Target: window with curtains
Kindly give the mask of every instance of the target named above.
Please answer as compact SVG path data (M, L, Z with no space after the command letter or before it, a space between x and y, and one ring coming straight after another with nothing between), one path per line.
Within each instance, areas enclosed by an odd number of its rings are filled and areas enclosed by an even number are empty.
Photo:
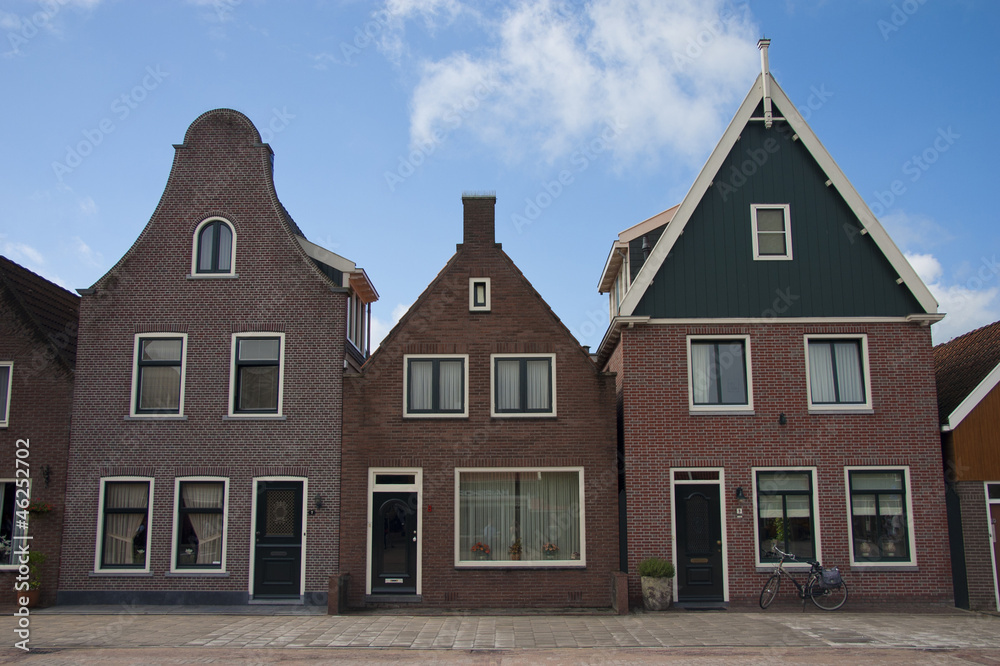
M226 480L178 480L176 496L177 508L175 535L175 569L205 569L222 570L224 559L224 507L226 495Z
M102 530L100 541L99 569L148 569L147 543L149 519L149 504L151 485L149 480L127 480L117 481L105 480L103 491L102 520Z
M0 427L7 427L9 420L10 400L11 396L12 376L12 362L0 362Z
M721 339L689 338L690 407L695 410L702 410L752 408L752 395L750 383L749 360L749 340L746 336L736 339Z
M466 400L467 360L465 356L448 357L406 356L404 360L405 370L405 416L463 416L467 414Z
M132 415L178 415L183 413L183 384L184 372L183 361L185 353L186 335L180 334L147 334L136 336L133 388Z
M282 380L283 334L236 334L234 339L233 391L231 402L233 415L280 415Z
M554 377L555 354L519 355L492 355L492 364L493 416L519 415L550 416L555 414Z
M12 566L17 565L14 553L14 549L21 546L26 542L21 538L27 535L27 526L24 520L18 518L17 512L22 511L22 518L27 515L26 511L17 506L17 480L13 479L0 480L0 567ZM22 487L27 480L21 479ZM25 496L22 491L21 498L23 502Z
M833 408L846 406L869 407L869 400L866 372L867 361L866 338L846 338L842 339L820 338L807 338L809 386L809 406L816 408Z
M195 269L195 274L231 274L233 270L233 244L234 236L232 228L228 223L220 219L212 219L201 224L196 232Z
M813 492L814 485L813 472L809 470L769 470L756 472L757 530L761 562L777 561L776 557L764 557L764 553L770 551L775 545L784 551L805 559L814 559L816 555L816 532L813 508Z
M909 530L907 512L907 483L905 470L901 469L848 470L853 557L856 562L907 562L911 560Z
M786 204L752 204L751 209L754 260L792 260L792 245L790 225L790 206Z
M459 470L457 474L458 494L458 514L456 562L481 565L516 566L523 564L581 565L585 562L582 520L583 494L580 470L526 470Z

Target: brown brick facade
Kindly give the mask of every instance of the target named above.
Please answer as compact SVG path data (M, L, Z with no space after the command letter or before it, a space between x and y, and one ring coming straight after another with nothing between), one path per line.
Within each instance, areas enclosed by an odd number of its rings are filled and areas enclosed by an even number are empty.
M295 238L299 231L278 201L273 188L270 151L248 119L235 111L219 110L204 114L192 124L176 156L164 194L152 218L128 253L82 298L77 399L75 403L60 597L64 602L245 603L252 591L251 566L254 478L289 477L308 482L305 503L311 510L320 495L325 505L303 519L305 602L325 603L330 575L336 574L339 555L340 434L347 291L319 272ZM226 571L214 574L170 574L177 477L207 476L228 479ZM147 477L154 481L148 535L149 572L131 575L94 573L101 478ZM183 418L141 418L129 417L136 333L179 332L187 335ZM230 373L234 332L283 333L283 404L281 418L230 418ZM212 215L227 219L235 230L235 277L191 278L193 237L198 224Z
M424 479L417 508L422 519L420 602L426 606L463 608L520 607L610 607L612 575L618 568L618 537L613 378L602 374L494 240L494 197L465 197L465 242L367 363L361 375L345 378L341 571L351 573L350 605L383 603L379 597L366 598L369 537L369 468L418 468ZM456 565L456 468L521 468L576 467L583 468L586 566L547 568L464 568ZM557 415L544 418L491 418L491 355L499 353L555 353ZM468 416L455 418L406 418L403 414L404 354L468 354ZM469 312L469 277L489 277L492 305L489 312Z
M640 325L622 330L622 338L605 366L619 373L619 390L623 404L624 449L627 473L630 592L633 605L639 601L638 561L650 556L671 557L673 544L670 476L672 467L720 468L725 472L722 488L729 601L735 604L755 604L766 576L755 564L753 467L815 467L821 556L824 566L839 565L850 588L851 600L860 602L890 599L945 601L952 599L943 480L941 470L929 328L914 324L802 324L777 322L727 326L687 325ZM845 472L845 466L907 467L913 511L908 523L915 537L916 566L893 571L889 567L851 568ZM724 415L691 414L688 403L686 335L750 335L754 414ZM810 414L807 406L804 334L867 334L873 414ZM737 501L735 488L742 487L748 500ZM785 426L778 423L781 412L787 417Z

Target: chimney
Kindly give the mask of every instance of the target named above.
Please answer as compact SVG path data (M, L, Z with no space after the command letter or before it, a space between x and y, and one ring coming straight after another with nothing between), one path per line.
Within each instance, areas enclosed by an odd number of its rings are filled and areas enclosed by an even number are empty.
M770 129L773 123L772 106L770 92L770 78L768 54L768 50L771 39L763 38L758 41L757 47L761 52L762 79L765 128Z
M474 247L492 247L495 243L495 211L496 197L495 192L464 192L462 198L464 213L464 224L463 245Z

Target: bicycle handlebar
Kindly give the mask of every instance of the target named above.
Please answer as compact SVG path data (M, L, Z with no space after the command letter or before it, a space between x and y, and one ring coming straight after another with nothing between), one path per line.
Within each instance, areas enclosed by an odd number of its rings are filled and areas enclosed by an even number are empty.
M794 561L798 561L797 556L791 553L787 553L781 550L776 546L772 546L772 551L769 551L763 554L766 557L777 555L783 560L787 559ZM821 565L818 561L812 560L803 560L804 562L809 564L814 569L822 569Z

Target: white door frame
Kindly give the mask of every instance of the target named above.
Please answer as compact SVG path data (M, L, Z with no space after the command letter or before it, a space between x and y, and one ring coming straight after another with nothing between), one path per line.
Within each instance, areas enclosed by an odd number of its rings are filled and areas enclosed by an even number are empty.
M253 601L256 551L257 492L258 482L281 481L301 481L303 485L302 504L300 508L302 521L302 533L299 600L304 602L304 591L306 575L307 517L308 478L299 476L263 476L253 478L251 488L252 494L250 530L250 551L248 587L249 599Z
M671 556L676 568L677 558L677 542L675 492L675 485L718 485L719 489L722 548L723 601L728 603L730 599L728 565L727 518L725 488L725 469L721 467L677 467L669 469L670 483L669 497L670 505L671 547ZM676 472L718 472L718 479L698 480L675 480ZM673 599L678 599L679 576L674 576Z
M423 535L422 524L422 468L414 467L403 468L373 467L368 469L368 478L366 554L366 595L372 595L372 570L373 562L372 537L373 493L378 492L411 492L416 493L417 501L416 511L417 517L416 576L415 594L419 596L422 592L422 539ZM414 475L414 484L377 484L375 476L379 474L406 475L410 474Z
M996 499L990 499L990 486L996 486L1000 487L1000 482L984 482L984 493L986 501L987 520L991 542L991 547L990 551L993 576L995 599L996 604L995 609L1000 610L1000 580L998 580L997 560L998 550L1000 547L1000 541L998 533L999 526L993 523L991 510L992 506L1000 506L1000 498Z

